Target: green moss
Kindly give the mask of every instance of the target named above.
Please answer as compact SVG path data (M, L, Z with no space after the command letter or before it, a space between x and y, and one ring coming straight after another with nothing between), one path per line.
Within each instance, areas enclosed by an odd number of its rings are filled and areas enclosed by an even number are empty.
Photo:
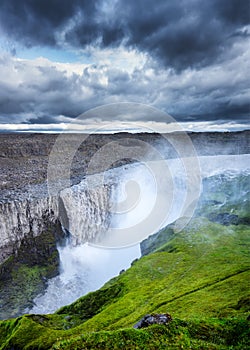
M156 251L136 261L131 268L110 281L102 288L79 299L75 303L62 308L52 315L34 315L24 316L14 321L0 322L0 338L3 344L2 349L77 349L169 349L247 349L247 330L249 310L249 287L248 282L250 277L249 250L249 227L245 225L224 226L210 221L204 218L196 218L181 232L173 231L170 239L166 229L166 240L163 239L164 231L162 231L161 247L157 247ZM137 331L131 327L147 313L166 312L171 314L174 320L169 326L157 326Z
M238 321L226 322L218 321L209 322L199 321L185 322L178 320L174 320L168 327L156 325L143 330L126 329L115 331L103 331L96 333L90 333L57 342L52 349L103 349L140 349L144 350L151 349L196 349L247 349L247 336L249 332L247 321Z
M155 251L162 246L172 239L174 235L174 232L173 225L169 225L168 227L153 235L149 237L140 243L141 252L143 256L147 255Z
M214 319L207 321L199 321L195 320L186 322L177 319L173 321L167 326L154 325L145 329L138 330L131 328L127 328L111 331L105 331L85 333L78 332L74 334L68 331L64 332L46 328L37 323L30 317L25 316L14 321L5 322L5 328L8 333L12 330L11 337L3 341L0 349L55 349L101 349L105 350L116 349L164 349L168 348L173 349L239 349L243 350L248 348L249 327L247 320L218 320ZM3 328L0 322L1 331Z
M61 315L66 315L66 317L71 316L67 319L69 319L68 328L75 326L82 323L87 320L90 319L97 314L109 304L115 302L113 301L118 300L122 293L123 289L123 284L119 283L115 283L115 284L105 288L99 290L95 292L92 292L85 296L79 299L75 302L68 306L63 307L56 312L56 314Z
M39 236L24 240L22 242L16 253L2 264L0 270L0 303L1 307L0 312L0 319L17 316L24 312L25 308L30 308L33 304L34 297L45 290L48 279L56 276L59 272L59 254L56 247L57 241L57 233L60 229L57 222L54 226L52 225Z

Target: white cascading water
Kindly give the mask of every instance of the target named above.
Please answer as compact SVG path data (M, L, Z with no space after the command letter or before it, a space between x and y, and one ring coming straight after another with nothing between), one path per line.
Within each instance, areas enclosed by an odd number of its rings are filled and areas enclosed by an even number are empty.
M162 173L160 178L156 181L150 164L132 164L107 171L101 183L100 178L92 182L85 179L81 183L70 190L63 190L61 197L67 215L66 219L69 231L72 233L71 242L64 247L59 247L61 266L61 271L60 275L50 280L45 294L34 299L34 307L28 312L33 313L50 313L62 306L72 302L82 295L99 288L112 277L118 275L120 271L129 267L132 261L140 256L140 247L138 242L145 237L139 235L135 237L134 242L124 248L110 249L99 247L102 245L107 247L105 239L118 230L122 230L123 234L132 227L136 227L150 215L157 197L162 197L159 203L166 203L165 199L171 196L167 202L168 210L159 222L154 223L149 234L156 232L163 227L179 218L183 213L183 201L187 192L184 166L182 160L177 159L166 161L169 169L168 173ZM250 160L250 155L240 155L238 156L205 156L199 158L202 178L231 171L240 173L249 168ZM93 242L93 238L97 238L97 245L90 245L85 241L89 240ZM86 188L92 183L93 187L87 193ZM129 204L126 198L130 196ZM158 187L162 182L163 188ZM132 186L127 186L128 182Z
M97 236L101 237L108 228L110 223L110 201L112 188L111 185L94 183L95 182L83 181L79 184L63 190L60 194L59 214L60 220L63 225L71 234L71 244L75 246L87 241L90 242L94 240ZM89 178L95 179L96 175Z

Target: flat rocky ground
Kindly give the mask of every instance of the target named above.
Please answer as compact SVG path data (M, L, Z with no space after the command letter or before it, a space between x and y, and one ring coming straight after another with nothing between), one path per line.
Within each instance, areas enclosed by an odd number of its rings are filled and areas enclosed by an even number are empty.
M0 188L1 192L6 191L15 191L23 188L28 185L40 184L47 179L47 170L50 155L58 136L57 134L26 134L0 134ZM106 143L110 143L109 149L116 147L112 143L120 138L124 139L124 135L120 134L118 135L96 135L86 136L86 141L82 143L74 156L71 166L71 176L73 182L82 177L86 172L87 167L94 154ZM82 140L80 134L64 134L67 143L71 144ZM102 171L102 164L98 163L95 167L96 171ZM116 165L121 165L130 161L121 159ZM130 137L128 133L125 138ZM57 151L60 153L60 149Z
M49 156L57 139L60 134L10 133L0 134L0 200L3 200L11 194L25 191L27 186L31 186L43 183L47 180L47 171ZM138 140L143 142L146 146L149 145L160 149L164 149L164 156L171 158L176 156L176 152L170 149L172 147L166 138L174 138L180 140L182 136L179 134L172 134L171 136L163 137L157 134L139 134L120 133L114 134L84 135L85 142L81 143L83 137L79 134L63 134L65 139L65 143L69 145L80 143L80 146L74 156L71 166L71 179L72 183L79 182L86 172L89 162L94 159L93 157L105 144L108 145L103 153L108 157L111 153L114 158L117 147L114 143L115 140L121 146L134 148L139 147ZM250 153L249 144L250 131L241 131L243 132L225 133L190 133L189 135L199 155L228 154L233 154ZM105 157L98 159L92 168L92 172L98 172L106 169ZM133 161L129 156L122 159L118 153L117 160L110 166L118 166ZM147 156L148 149L146 148L139 153L143 156ZM62 150L58 149L59 154Z

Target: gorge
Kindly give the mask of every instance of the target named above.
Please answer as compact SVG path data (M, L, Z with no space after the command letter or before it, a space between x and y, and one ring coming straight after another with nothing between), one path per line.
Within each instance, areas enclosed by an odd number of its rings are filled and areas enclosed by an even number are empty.
M161 234L166 226L189 213L190 204L196 200L191 227L194 219L201 216L222 226L229 225L245 225L246 231L249 224L249 190L246 186L249 182L249 159L247 138L244 132L237 135L217 135L216 155L211 143L209 148L206 143L198 147L201 183L195 181L193 188L198 191L199 197L193 197L183 209L183 199L187 194L187 185L183 170L185 160L166 156L169 173L160 173L157 184L161 183L162 187L157 190L150 171L158 168L154 166L164 160L148 158L143 164L126 160L105 171L89 174L81 168L82 175L77 171L73 171L71 187L62 189L57 196L49 194L43 181L29 185L22 183L18 189L13 190L6 184L3 190L0 207L1 251L1 318L15 317L27 312L39 314L52 312L89 292L99 288L110 279L129 267L132 261L152 251L172 237ZM158 203L166 209L161 221L156 220L151 227L145 227L144 232L134 236L134 242L126 240L115 249L107 249L111 243L118 244L114 239L104 240L120 230L125 230L137 225L150 215L156 195L160 198ZM150 135L149 139L164 155L172 153L163 144ZM119 206L126 203L126 198L131 192L136 195L129 204L129 212ZM228 138L228 147L218 148L219 139ZM230 137L234 141L238 138L237 148L229 142ZM22 155L11 159L18 161L25 156ZM140 202L133 202L138 197ZM140 185L139 191L135 183ZM211 140L216 136L210 135ZM166 197L171 199L165 202ZM113 206L118 204L119 209Z

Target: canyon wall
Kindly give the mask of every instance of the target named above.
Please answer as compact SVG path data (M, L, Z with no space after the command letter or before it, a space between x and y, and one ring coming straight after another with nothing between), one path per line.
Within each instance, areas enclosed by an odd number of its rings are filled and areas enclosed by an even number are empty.
M109 223L109 216L110 198L112 190L110 185L105 186L101 184L90 191L80 185L63 190L58 198L49 196L46 186L48 156L58 135L40 134L0 134L0 141L0 224L0 263L10 256L18 247L23 239L29 239L37 236L47 228L48 223L52 224L59 218L64 227L73 233L73 238L76 244L89 238L93 238L101 227L104 232ZM174 158L178 155L171 145L178 143L180 145L184 142L182 149L185 149L185 140L181 134L171 134L163 136L156 134L138 134L120 133L107 135L91 135L85 139L75 154L72 164L72 183L79 184L86 174L88 162L98 149L110 142L116 141L123 146L138 147L132 143L138 140L142 141L160 150L165 158ZM231 154L249 153L249 131L231 133L193 133L189 134L198 155ZM81 136L70 134L65 136L69 145ZM122 159L111 166L117 166L135 160L127 159ZM92 167L97 173L104 169L101 162Z

